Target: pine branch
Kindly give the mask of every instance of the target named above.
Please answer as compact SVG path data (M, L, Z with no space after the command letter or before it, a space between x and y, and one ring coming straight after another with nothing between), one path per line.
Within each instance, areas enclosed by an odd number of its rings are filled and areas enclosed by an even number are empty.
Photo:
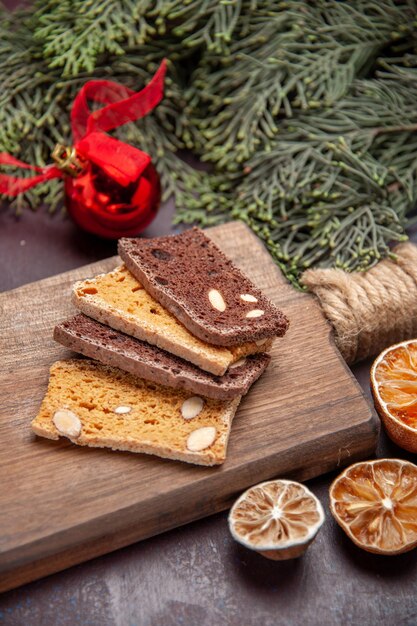
M45 0L13 17L5 11L0 13L0 70L3 82L0 97L0 148L34 164L48 163L55 142L70 142L69 111L76 91L89 78L109 78L139 90L149 79L164 56L170 60L165 99L151 116L120 129L117 135L152 154L161 177L165 198L174 194L178 208L176 221L195 222L208 226L234 217L244 220L265 242L275 260L295 284L302 269L313 265L342 267L348 270L364 270L389 253L389 243L404 239L407 222L417 202L417 33L414 0L329 0L272 2L264 0ZM46 201L52 209L62 203L62 183L55 180L15 200L17 210ZM186 163L185 149L211 163L211 171L196 170Z
M269 144L279 130L279 117L293 117L298 109L307 110L330 105L345 94L356 77L367 70L381 48L396 36L395 27L404 31L409 12L404 6L387 1L375 12L375 2L359 2L357 8L350 3L320 2L304 5L301 12L299 2L285 2L257 12L252 24L247 18L243 26L249 34L242 39L240 29L236 28L236 40L230 45L230 56L222 57L206 53L199 68L195 72L190 97L200 96L193 121L200 133L199 146L204 147L204 159L234 171L256 151Z
M64 77L77 75L81 72L91 72L95 69L99 57L105 53L112 55L123 55L127 46L141 45L147 41L149 37L155 33L155 27L144 17L153 4L151 0L143 0L139 3L132 0L105 0L98 2L91 0L37 0L36 5L38 9L35 18L39 24L35 33L35 41L42 43L44 56L51 68L61 68Z
M206 15L203 21L200 14L193 14L179 26L176 27L172 30L174 35L182 38L185 46L192 47L199 47L203 46L210 52L217 54L227 54L229 45L241 15L243 0L212 0L206 3Z
M276 259L285 265L287 273L294 281L302 270L312 265L341 267L346 270L361 270L371 266L389 253L389 242L403 240L407 213L413 209L417 200L417 115L414 104L417 94L416 83L400 90L396 84L373 80L353 83L352 93L332 107L312 114L305 113L282 123L280 135L267 150L257 153L245 167L246 174L217 215L218 219L238 218L244 220L266 243ZM402 117L404 124L396 124Z

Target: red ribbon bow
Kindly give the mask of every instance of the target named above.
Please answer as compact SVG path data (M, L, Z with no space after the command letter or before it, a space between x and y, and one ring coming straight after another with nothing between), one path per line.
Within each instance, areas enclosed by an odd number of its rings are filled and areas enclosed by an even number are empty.
M105 134L106 132L143 117L155 108L163 96L166 61L164 60L151 80L141 91L137 92L111 81L105 80L89 80L81 89L74 100L71 113L71 125L76 155L83 161L87 161L96 165L108 176L117 183L125 187L136 181L151 162L151 157L146 153ZM25 163L6 153L0 153L0 165L16 166L32 170L39 174L28 179L0 173L0 193L15 196L41 183L54 178L63 178L66 174L54 165L39 167ZM88 99L104 105L101 109L91 112L88 105Z

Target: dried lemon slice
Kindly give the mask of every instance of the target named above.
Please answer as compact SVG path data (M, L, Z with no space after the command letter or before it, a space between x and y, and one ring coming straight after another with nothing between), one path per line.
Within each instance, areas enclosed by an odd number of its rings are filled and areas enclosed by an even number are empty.
M382 459L357 463L349 467L337 477L330 487L330 509L337 522L356 545L369 552L388 555L399 554L410 550L417 546L417 466L407 461L396 459Z
M324 520L324 512L319 500L302 484L287 480L274 480L256 485L243 493L233 506L229 515L229 528L234 539L245 546L258 552L268 558L275 560L282 560L298 557L304 552L316 535Z
M390 438L401 447L412 452L417 452L417 340L410 340L391 346L380 354L375 361L371 369L371 386L376 408Z

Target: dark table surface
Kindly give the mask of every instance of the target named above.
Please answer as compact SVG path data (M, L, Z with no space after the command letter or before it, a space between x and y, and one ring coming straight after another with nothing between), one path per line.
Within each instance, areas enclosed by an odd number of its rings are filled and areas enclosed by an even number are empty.
M368 554L355 547L331 518L328 507L328 488L334 474L309 481L308 485L320 499L327 513L325 525L303 558L285 562L272 562L237 545L228 533L226 513L218 514L0 595L0 624L11 626L206 626L226 625L259 626L356 624L417 625L417 551L395 557L384 557ZM115 254L116 243L98 239L80 231L67 219L60 215L50 216L45 212L25 212L18 220L9 209L0 213L0 289L3 291ZM152 236L171 232L172 204L164 207L145 234ZM414 459L389 442L382 433L377 455ZM369 399L369 363L353 368Z

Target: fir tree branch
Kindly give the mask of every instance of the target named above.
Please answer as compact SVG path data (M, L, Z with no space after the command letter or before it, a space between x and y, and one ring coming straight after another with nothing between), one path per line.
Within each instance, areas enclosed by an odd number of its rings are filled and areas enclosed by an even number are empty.
M123 55L126 46L140 45L146 42L149 36L155 33L155 27L144 17L153 4L150 0L143 0L139 3L132 0L103 0L99 2L92 0L36 0L37 11L35 18L39 24L35 33L35 41L42 43L44 57L52 68L62 68L62 76L74 76L84 71L91 72L95 69L99 57L105 53L113 55Z
M271 2L267 0L54 0L37 1L36 6L12 16L6 11L0 12L0 70L3 82L0 97L0 148L38 166L50 161L50 152L57 141L70 143L69 111L76 91L89 78L109 78L139 90L149 79L164 56L170 60L165 99L151 116L118 130L118 135L152 154L161 177L165 197L175 195L177 206L176 221L195 222L208 226L233 218L242 219L263 239L275 260L296 284L300 271L313 265L342 267L348 270L364 270L388 254L390 242L404 239L407 222L417 203L417 33L414 0L328 0ZM46 201L52 209L62 201L62 182L55 180L16 199L17 210ZM193 169L184 159L185 148L212 164L210 172Z

